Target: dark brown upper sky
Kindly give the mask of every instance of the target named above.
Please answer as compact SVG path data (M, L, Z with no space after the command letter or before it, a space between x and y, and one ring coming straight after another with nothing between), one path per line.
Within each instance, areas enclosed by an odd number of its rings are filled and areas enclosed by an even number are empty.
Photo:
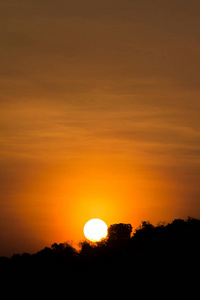
M1 254L11 254L18 251L33 251L43 245L68 239L82 239L82 227L87 220L93 217L100 217L109 224L119 222L129 222L136 226L144 219L154 222L169 221L174 218L191 216L200 217L199 195L200 169L200 8L200 0L154 0L137 1L133 0L70 1L48 0L10 1L0 0L0 57L1 153L0 198Z

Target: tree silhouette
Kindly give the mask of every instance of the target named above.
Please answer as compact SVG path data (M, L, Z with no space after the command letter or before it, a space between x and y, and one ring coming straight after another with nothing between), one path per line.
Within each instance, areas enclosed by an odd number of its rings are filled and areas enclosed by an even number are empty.
M200 220L189 218L186 221L179 219L174 220L171 224L156 226L144 221L135 231L131 237L132 229L131 224L120 223L111 225L108 229L108 237L96 243L85 241L80 244L80 252L76 251L69 243L55 243L50 247L46 247L40 251L34 254L23 253L22 255L16 254L10 259L0 258L0 267L12 267L27 266L30 271L33 266L38 270L43 268L52 270L53 275L63 270L90 269L101 269L110 272L129 271L133 270L137 273L143 275L149 270L153 270L160 274L164 269L166 273L172 270L176 273L186 269L192 266L198 266L199 262L200 245L199 241L200 237Z
M123 242L129 240L131 235L132 229L132 228L131 224L118 223L120 224L115 224L111 225L108 229L108 240L111 241Z

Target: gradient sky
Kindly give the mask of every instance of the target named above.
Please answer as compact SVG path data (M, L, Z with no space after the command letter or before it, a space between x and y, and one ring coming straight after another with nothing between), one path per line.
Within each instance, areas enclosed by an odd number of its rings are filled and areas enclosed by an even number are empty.
M132 223L134 230L144 219L156 224L161 221L170 222L175 218L200 217L200 52L200 0L194 0L114 0L75 0L71 1L65 0L0 0L0 100L1 114L0 123L1 163L0 184L0 255L12 255L13 253L34 252L55 242L59 243L72 240L76 243L83 239L83 226L91 218L102 218L108 225L120 222Z

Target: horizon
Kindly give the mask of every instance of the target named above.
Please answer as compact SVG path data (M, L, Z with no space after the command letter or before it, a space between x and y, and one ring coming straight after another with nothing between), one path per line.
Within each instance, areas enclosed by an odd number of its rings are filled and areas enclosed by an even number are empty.
M39 249L35 249L35 251L23 251L23 249L19 252L12 253L8 255L0 255L0 258L6 258L10 259L16 255L22 256L24 254L28 254L33 255L37 254L41 251L45 250L47 248L51 248L56 245L59 246L63 245L64 247L69 246L74 249L77 253L81 252L82 245L86 243L92 247L98 247L102 242L105 243L109 240L109 230L107 234L107 235L99 240L95 241L88 239L85 235L82 239L77 242L78 241L69 240L61 241L57 243L57 241L54 241L54 243L48 245L44 245ZM185 224L189 222L197 221L200 222L200 219L194 218L188 215L187 219L173 219L172 222L168 222L161 221L159 222L155 225L148 221L142 220L140 224L136 227L135 228L129 223L124 223L120 222L120 223L111 224L107 227L108 231L112 226L118 225L127 226L125 225L131 226L130 238L131 238L138 234L136 233L141 230L146 226L149 226L154 229L159 228L168 228L166 227L171 226L176 222L183 221Z
M95 241L88 239L85 235L84 239L80 240L78 243L74 243L74 241L73 240L69 241L65 241L58 243L55 241L53 244L49 245L44 245L44 247L40 249L38 249L34 252L26 252L22 251L19 253L13 253L10 255L0 255L0 258L6 258L10 259L15 257L16 256L22 256L27 254L30 255L35 255L46 249L51 249L55 248L56 244L59 247L70 247L80 254L82 250L82 245L87 244L94 248L102 245L102 243L106 245L106 244L109 240L109 230L107 234L107 235L99 240ZM158 229L158 228L165 229L170 226L174 226L175 223L180 222L185 224L195 222L199 223L200 219L197 219L190 216L188 216L188 218L184 220L182 219L175 219L171 222L172 223L160 222L156 225L151 224L149 221L141 221L141 223L138 227L134 228L132 226L130 223L119 223L111 224L108 228L108 229L114 226L119 226L117 225L124 226L131 226L131 230L129 233L129 239L133 238L137 235L138 231L142 231L145 227L146 226L150 228L151 230ZM198 224L197 226L196 230L197 228L198 230ZM180 230L181 226L179 229ZM182 229L183 230L184 226Z
M99 218L105 221L107 225L118 223L130 223L135 228L143 219L155 225L159 222L170 222L174 219L200 218L200 117L200 31L200 0L187 1L157 0L131 1L109 0L93 1L89 0L59 1L51 0L47 1L29 0L8 1L2 0L0 4L1 17L0 24L2 46L0 50L1 63L0 74L0 132L0 165L1 169L0 178L0 254L24 252L33 252L45 245L68 240L80 241L83 237L83 228L85 223L92 218Z

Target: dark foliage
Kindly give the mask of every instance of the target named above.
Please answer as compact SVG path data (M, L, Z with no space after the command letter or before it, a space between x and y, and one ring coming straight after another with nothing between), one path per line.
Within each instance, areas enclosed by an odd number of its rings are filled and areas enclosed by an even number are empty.
M92 243L85 241L81 243L81 249L78 253L72 246L67 243L63 243L59 244L55 243L49 248L47 247L35 254L31 254L25 253L21 255L17 254L13 255L10 259L3 257L0 258L0 266L6 268L32 270L38 270L42 273L44 270L53 276L63 273L71 275L73 271L84 272L88 270L97 270L102 271L106 274L125 274L125 272L131 272L135 277L147 280L153 280L149 274L156 274L157 280L170 273L172 277L176 278L177 276L194 273L193 268L198 272L199 265L200 241L200 220L189 218L186 221L178 219L174 220L171 224L154 226L148 222L142 222L141 226L135 230L131 237L132 227L130 224L113 224L108 229L108 237L97 243Z
M132 228L131 224L125 224L121 223L119 224L115 224L111 225L108 229L108 237L109 241L116 241L120 243L121 242L123 243L124 241L129 240L131 236Z

